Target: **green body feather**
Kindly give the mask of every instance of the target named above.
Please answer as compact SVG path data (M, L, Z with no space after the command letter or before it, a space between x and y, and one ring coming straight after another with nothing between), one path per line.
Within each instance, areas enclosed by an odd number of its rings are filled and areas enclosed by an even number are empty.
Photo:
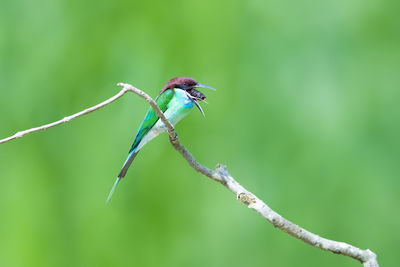
M139 144L142 139L156 123L157 122L159 118L156 113L152 107L149 107L148 111L143 121L140 126L136 136L133 144L130 150L130 152L134 150ZM161 93L155 100L159 108L164 112L166 111L170 102L174 95L173 91L169 89Z

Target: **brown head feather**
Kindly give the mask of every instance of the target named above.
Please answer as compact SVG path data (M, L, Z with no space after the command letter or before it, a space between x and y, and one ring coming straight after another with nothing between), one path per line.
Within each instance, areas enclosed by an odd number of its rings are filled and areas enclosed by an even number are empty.
M163 87L163 88L160 92L160 94L166 90L168 89L179 88L185 90L187 90L193 88L198 84L193 78L189 77L176 77L172 79Z

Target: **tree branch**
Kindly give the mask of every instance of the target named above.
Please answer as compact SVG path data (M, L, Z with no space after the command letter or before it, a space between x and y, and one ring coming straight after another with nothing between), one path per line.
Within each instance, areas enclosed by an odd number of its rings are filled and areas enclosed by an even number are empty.
M57 125L68 122L80 116L86 115L111 103L118 99L125 94L129 90L125 88L124 87L121 91L114 96L94 106L72 115L65 117L62 119L48 124L22 131L20 131L15 134L14 135L0 140L0 144L5 143L14 139L16 139L24 136L24 135L39 131L46 130Z
M122 88L120 92L106 101L77 113L64 118L58 121L16 133L16 134L7 138L0 140L0 144L7 142L33 132L44 130L63 123L101 108L111 103L119 98L129 91L134 93L145 99L153 108L158 116L166 126L172 146L184 157L190 166L198 172L220 183L233 193L235 194L237 199L258 213L276 227L298 239L317 248L350 257L359 261L366 267L378 267L377 257L370 249L364 250L346 243L330 240L316 235L287 220L273 210L261 200L238 183L227 171L226 166L218 165L215 171L208 168L197 162L193 156L179 141L173 127L166 118L155 102L149 95L129 84L119 83Z

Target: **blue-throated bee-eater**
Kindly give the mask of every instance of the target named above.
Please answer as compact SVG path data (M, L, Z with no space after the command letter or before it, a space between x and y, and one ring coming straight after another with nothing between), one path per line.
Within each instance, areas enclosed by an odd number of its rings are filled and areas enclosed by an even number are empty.
M173 125L177 123L191 111L195 105L201 112L204 116L204 113L198 101L204 101L207 97L195 88L208 88L214 90L215 89L205 85L197 83L193 78L187 77L177 77L170 80L163 88L160 92L155 101L169 122ZM145 117L140 126L128 156L111 190L107 199L107 203L109 201L118 183L126 174L133 160L144 145L161 133L167 131L167 129L163 122L161 121L152 107L150 107Z

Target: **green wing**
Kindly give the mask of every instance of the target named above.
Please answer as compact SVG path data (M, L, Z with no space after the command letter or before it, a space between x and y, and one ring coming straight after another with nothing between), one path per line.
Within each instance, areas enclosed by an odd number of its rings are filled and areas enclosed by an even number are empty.
M158 120L159 118L156 113L152 107L150 107L143 121L140 126L135 138L135 140L129 152L133 151L139 144L143 137L145 136ZM168 103L169 103L172 98L174 93L172 90L168 89L161 93L155 100L159 108L164 112L166 111Z

